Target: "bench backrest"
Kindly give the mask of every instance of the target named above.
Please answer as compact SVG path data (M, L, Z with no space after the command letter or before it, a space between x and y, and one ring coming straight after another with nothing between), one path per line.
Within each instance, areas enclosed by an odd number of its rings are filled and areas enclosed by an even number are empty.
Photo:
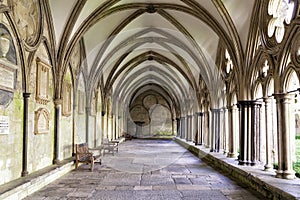
M76 152L79 153L88 153L89 152L88 147L86 143L82 143L80 144L76 144Z

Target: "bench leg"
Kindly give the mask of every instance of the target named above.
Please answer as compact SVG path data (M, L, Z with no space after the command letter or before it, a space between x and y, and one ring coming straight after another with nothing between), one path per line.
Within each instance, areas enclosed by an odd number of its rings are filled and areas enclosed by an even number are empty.
M75 167L76 171L78 168L78 160L76 158Z

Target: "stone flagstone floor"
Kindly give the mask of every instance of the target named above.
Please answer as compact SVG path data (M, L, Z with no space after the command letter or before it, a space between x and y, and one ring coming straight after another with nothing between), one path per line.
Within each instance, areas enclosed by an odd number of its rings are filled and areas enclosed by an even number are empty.
M207 199L216 200L230 199L239 200L254 200L260 198L249 191L243 186L239 185L224 175L214 170L209 166L172 140L132 140L121 143L117 154L113 155L107 154L102 158L102 165L96 164L93 173L89 169L89 165L81 165L78 170L75 170L55 181L39 191L27 197L28 200L73 200L77 199L104 200L160 200L209 200Z

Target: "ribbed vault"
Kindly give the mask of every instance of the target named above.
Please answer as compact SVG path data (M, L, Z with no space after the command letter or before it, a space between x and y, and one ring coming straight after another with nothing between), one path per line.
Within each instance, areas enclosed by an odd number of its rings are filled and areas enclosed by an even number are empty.
M206 98L212 108L222 107L225 101L224 92L226 88L222 76L222 69L217 67L220 60L220 55L225 49L230 53L235 52L236 56L232 56L233 65L238 66L243 62L243 51L246 47L247 41L247 29L250 24L250 18L240 17L241 16L250 16L254 1L249 1L245 4L238 1L192 1L188 0L174 1L161 0L137 1L119 1L115 0L109 1L73 1L64 8L70 15L60 12L62 8L61 1L51 1L50 6L54 15L54 27L57 33L56 39L60 46L58 63L63 73L68 66L68 61L77 43L82 42L86 56L78 73L83 73L85 78L85 85L88 102L90 103L95 90L100 89L102 96L102 106L104 111L108 110L107 105L111 104L119 108L114 110L118 116L123 114L141 88L147 88L160 94L169 100L176 112L177 117L197 112L201 106L202 99ZM233 71L244 74L245 68L234 67ZM65 29L61 30L63 20L65 23ZM205 86L200 87L201 80ZM60 94L59 87L56 93Z

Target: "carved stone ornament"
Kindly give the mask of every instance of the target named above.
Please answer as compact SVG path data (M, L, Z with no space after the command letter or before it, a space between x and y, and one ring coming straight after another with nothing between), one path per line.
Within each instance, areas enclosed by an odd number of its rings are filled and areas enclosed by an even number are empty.
M37 58L37 69L36 88L36 101L41 104L46 104L50 101L49 94L49 90L50 74L51 66L50 66L45 62L41 61L41 59Z
M84 105L85 97L85 93L83 91L79 90L78 91L78 114L84 114L84 106L85 104Z
M40 16L41 16L40 12L40 8L39 1L37 0L14 0L13 3L13 10L15 21L17 25L20 34L24 41L28 44L33 45L38 37L40 25Z
M40 108L36 111L35 112L35 120L34 133L37 134L42 134L49 133L50 129L49 127L50 115L48 110L44 108Z

